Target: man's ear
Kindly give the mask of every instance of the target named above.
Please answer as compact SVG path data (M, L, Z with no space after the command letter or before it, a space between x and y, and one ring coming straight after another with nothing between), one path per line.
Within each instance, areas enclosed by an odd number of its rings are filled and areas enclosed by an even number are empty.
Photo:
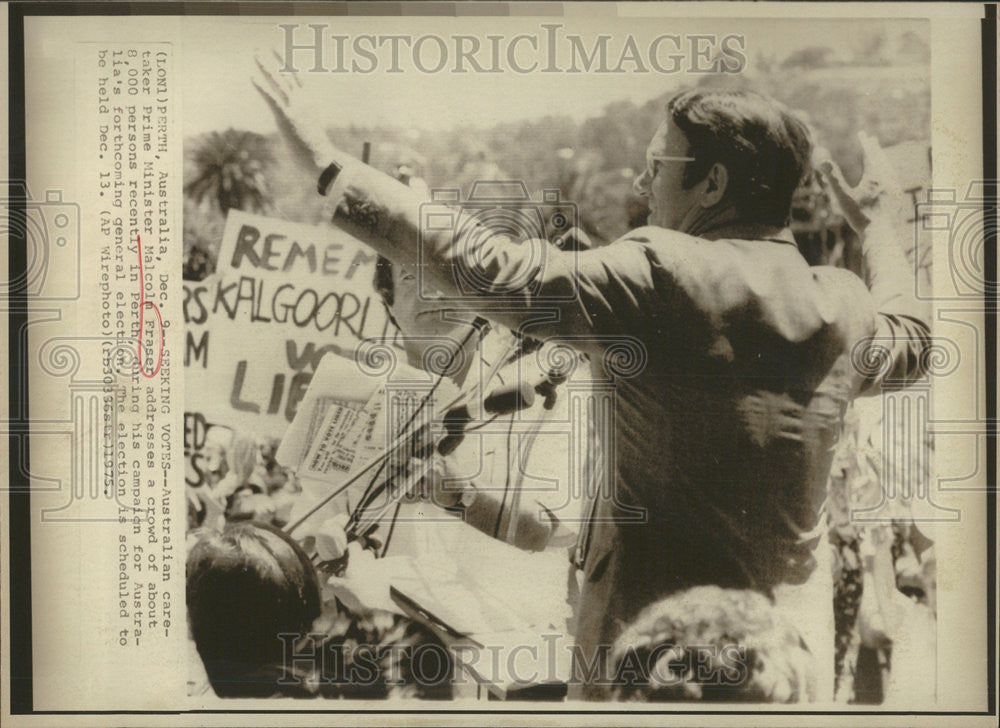
M728 169L722 164L717 162L713 164L705 178L705 189L700 202L702 207L706 208L714 206L724 198L728 185Z

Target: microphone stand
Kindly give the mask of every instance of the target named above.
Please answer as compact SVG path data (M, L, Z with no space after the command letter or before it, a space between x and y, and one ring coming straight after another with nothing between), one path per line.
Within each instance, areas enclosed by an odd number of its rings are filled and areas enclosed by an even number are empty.
M404 448L411 449L418 436L426 433L428 428L423 427L414 432L407 432L415 419L430 400L443 378L445 373L450 367L450 363L442 371L432 388L423 398L417 408L403 427L402 431L392 443L386 447L381 455L374 459L353 475L348 480L325 497L296 521L285 528L285 532L290 534L333 499L353 485L374 468L384 466L390 457L400 452ZM468 340L478 329L471 323L470 330L459 348L464 347ZM459 403L465 393L463 392L447 406L449 410ZM362 507L365 500L364 496L358 507ZM452 356L457 354L458 349Z
M364 536L372 531L389 508L395 505L395 510L391 520L390 527L380 556L384 556L387 551L398 515L402 500L420 480L409 474L401 487L391 494L386 503L376 511L374 517L366 519L367 524L362 527L362 512L371 505L374 498L391 488L396 475L392 475L366 497L362 499L354 510L348 524L349 534ZM506 346L503 352L491 366L485 378L480 378L470 387L462 392L450 403L443 408L444 414L436 424L445 428L443 434L434 444L434 450L451 432L446 421L449 414L463 403L471 401L482 394L483 384L491 382L519 342L512 336L512 341ZM468 340L468 335L460 347L452 354L452 360ZM450 363L443 371L450 369ZM412 417L407 426L412 422Z
M413 422L429 401L454 362L456 356L465 346L473 334L485 325L485 321L479 326L480 318L469 324L470 329L461 343L451 354L446 366L442 370L434 384L405 424L393 444L385 449L384 453L363 468L322 500L295 522L285 529L286 533L290 534L335 497L357 482L363 476L376 467L380 468L376 472L351 516L354 521L354 515L369 498L369 494L383 467L390 457L405 446L412 452L412 446L424 428L410 434L406 434ZM364 164L368 164L370 160L371 144L367 140L363 144L361 160ZM447 412L455 403L445 408Z

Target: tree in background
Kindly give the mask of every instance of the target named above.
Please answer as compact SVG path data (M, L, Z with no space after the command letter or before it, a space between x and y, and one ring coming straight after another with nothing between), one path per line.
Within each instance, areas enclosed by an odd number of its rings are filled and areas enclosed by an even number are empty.
M230 128L222 132L214 131L194 139L187 157L185 169L184 260L183 276L187 280L200 280L215 271L215 259L221 239L225 218L231 209L262 212L273 205L265 175L270 174L274 165L271 141L257 133Z
M191 154L191 160L195 167L194 174L184 188L185 193L199 204L207 198L216 202L221 213L225 216L231 208L256 212L264 211L270 201L264 174L273 159L267 140L259 134L230 128L222 132L211 132L203 136L195 146Z

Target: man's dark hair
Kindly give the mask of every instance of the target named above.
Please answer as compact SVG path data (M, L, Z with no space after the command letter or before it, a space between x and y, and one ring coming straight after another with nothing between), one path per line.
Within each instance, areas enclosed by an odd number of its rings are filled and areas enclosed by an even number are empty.
M279 634L307 634L321 610L319 584L314 567L297 543L277 528L257 522L242 522L228 525L222 533L206 532L191 550L187 560L187 604L192 635L213 687L219 696L267 696L279 692L285 646Z
M729 174L726 196L734 205L744 221L778 225L788 224L793 194L809 165L812 145L807 127L781 104L762 94L748 91L694 91L683 92L671 98L666 107L669 117L688 139L690 156L696 160L687 163L682 181L684 187L689 188L705 178L714 163L722 163Z

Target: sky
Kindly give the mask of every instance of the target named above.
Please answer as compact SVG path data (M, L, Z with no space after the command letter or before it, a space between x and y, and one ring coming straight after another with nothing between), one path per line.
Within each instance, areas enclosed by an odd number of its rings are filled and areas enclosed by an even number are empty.
M529 40L517 41L517 61L526 65L537 60L544 66L550 33L542 24L556 23L557 65L570 66L570 35L579 35L588 53L601 34L609 35L610 64L615 65L631 35L649 72L637 72L635 63L625 63L626 73L478 73L467 63L470 73L424 73L414 69L412 51L401 45L400 73L391 73L390 41L384 41L373 73L305 72L313 53L299 54L300 75L311 103L329 119L328 126L402 126L441 131L464 125L491 127L499 123L563 113L579 120L599 114L606 104L627 99L639 104L698 78L685 72L659 73L650 68L649 54L652 45L662 68L678 62L684 71L706 61L694 59L693 42L716 49L724 36L736 34L745 40L729 42L748 59L749 69L761 54L780 59L799 48L815 45L849 49L885 22L829 20L623 18L605 11L582 14L565 8L562 18L372 17L280 18L240 17L183 19L184 127L185 136L232 126L265 134L277 131L273 118L251 85L254 51L283 50L286 31L279 27L281 23L299 23L293 39L303 43L314 38L308 23L325 23L323 64L327 69L337 65L335 35L346 36L344 63L368 64L351 46L366 34L381 36L408 33L413 39L431 35L441 36L448 49L450 70L454 62L455 35L478 35L483 46L476 58L488 68L491 61L487 35L500 36L501 64L507 65L505 54L518 34L533 35L541 50L532 51ZM422 63L428 68L437 64L439 43L432 38L420 42ZM891 21L892 30L924 28L917 21ZM679 50L672 39L654 45L655 39L666 34L681 36ZM691 34L715 35L715 41L692 41ZM667 54L680 51L681 60L671 61Z

